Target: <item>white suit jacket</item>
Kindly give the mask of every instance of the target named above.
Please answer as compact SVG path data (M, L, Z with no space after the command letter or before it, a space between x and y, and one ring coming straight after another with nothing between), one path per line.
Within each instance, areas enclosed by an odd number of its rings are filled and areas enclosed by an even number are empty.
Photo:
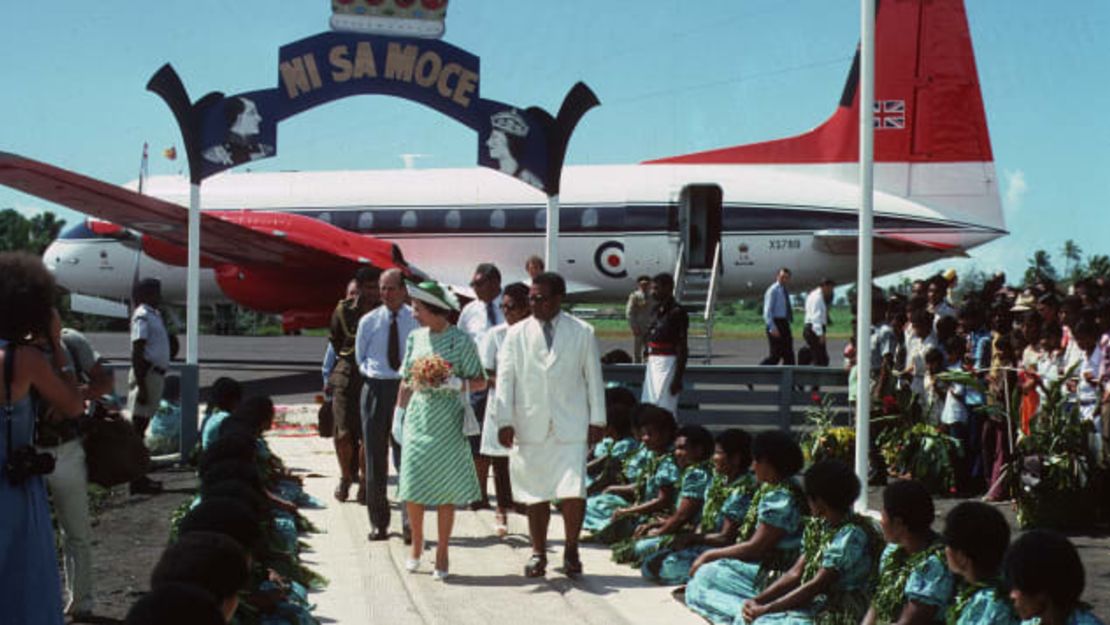
M589 425L605 427L606 422L605 399L598 344L592 326L570 315L561 312L556 319L552 350L547 349L541 322L531 317L510 327L498 356L495 421L499 427L513 427L517 441L521 443L539 443L550 440L562 443L586 443Z

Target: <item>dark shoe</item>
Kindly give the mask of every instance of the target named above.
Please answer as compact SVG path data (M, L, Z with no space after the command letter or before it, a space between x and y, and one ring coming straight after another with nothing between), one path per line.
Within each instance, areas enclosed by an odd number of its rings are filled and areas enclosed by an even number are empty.
M402 536L404 545L411 545L412 541L411 528L405 525L402 529Z
M159 494L163 492L163 486L161 482L155 481L145 476L130 483L130 494Z
M381 541L389 539L388 529L376 529L368 534L368 541Z
M340 502L347 502L349 495L349 490L352 484L348 479L341 479L334 492L335 499Z
M536 578L545 576L546 572L547 560L545 555L541 554L533 554L524 568L524 576L530 578Z
M488 500L489 499L481 499L470 503L468 507L471 511L486 510L492 509L492 507Z
M564 554L563 573L570 578L575 579L581 576L583 572L583 566L581 561L577 552Z

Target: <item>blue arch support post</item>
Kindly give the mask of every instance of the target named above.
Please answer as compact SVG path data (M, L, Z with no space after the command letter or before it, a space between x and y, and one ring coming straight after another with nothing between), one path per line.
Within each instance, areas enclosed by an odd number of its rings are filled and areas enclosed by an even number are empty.
M570 137L584 114L601 102L585 83L576 83L566 95L556 117L539 106L523 107L481 97L480 59L467 51L439 40L350 32L324 32L280 47L276 86L227 96L213 91L193 103L175 70L166 63L148 81L147 89L159 95L169 107L180 127L189 165L191 187L188 226L186 365L182 371L182 415L197 415L199 406L198 342L201 184L205 178L244 163L276 156L278 146L277 126L281 121L319 105L350 96L365 94L391 95L421 103L473 129L477 135L477 164L500 171L544 192L548 199L546 255L549 268L558 271L559 194L561 174ZM196 420L183 417L181 440L183 457L196 442Z

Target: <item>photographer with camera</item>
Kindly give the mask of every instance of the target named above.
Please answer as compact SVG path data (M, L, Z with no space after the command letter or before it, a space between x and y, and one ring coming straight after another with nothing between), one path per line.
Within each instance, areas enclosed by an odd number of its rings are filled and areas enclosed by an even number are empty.
M60 625L63 621L60 587L49 506L43 476L53 471L54 457L37 451L32 445L36 413L30 395L31 389L56 408L58 415L80 415L84 406L71 366L66 363L59 333L51 332L55 286L53 278L37 257L23 253L0 253L0 372L0 511L0 580L0 602L5 618L15 623ZM50 360L38 349L27 344L30 340L44 336L51 337L53 352Z
M49 402L38 401L35 443L38 451L49 454L55 461L54 471L45 476L56 518L60 527L64 557L64 597L65 613L80 622L93 613L92 531L89 512L88 471L82 436L87 433L88 415L97 409L96 399L112 391L113 381L111 372L103 366L103 361L84 335L70 328L63 328L60 317L55 309L52 315L51 331L48 336L37 337L35 343L49 359L53 357L55 346L60 345L65 364L63 370L74 372L81 394L91 402L86 414L78 418L70 418L58 413Z

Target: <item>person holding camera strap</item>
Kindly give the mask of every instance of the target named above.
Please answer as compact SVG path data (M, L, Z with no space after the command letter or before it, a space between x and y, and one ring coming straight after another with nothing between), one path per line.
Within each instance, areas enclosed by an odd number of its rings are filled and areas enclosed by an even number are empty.
M83 410L83 403L71 371L67 371L57 334L50 332L55 281L37 257L20 253L0 253L0 368L3 372L3 384L0 388L0 511L0 587L0 603L5 621L30 625L60 625L64 622L59 578L50 512L43 475L53 470L53 457L38 452L32 447L35 413L30 395L31 388L55 407L60 415L77 415ZM20 344L28 337L50 336L55 351L50 361L36 348Z

